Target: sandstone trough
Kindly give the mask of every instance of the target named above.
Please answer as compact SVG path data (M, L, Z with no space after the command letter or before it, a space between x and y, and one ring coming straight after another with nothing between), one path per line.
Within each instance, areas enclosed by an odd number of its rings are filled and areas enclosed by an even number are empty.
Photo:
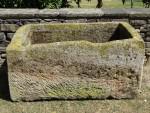
M7 59L9 80L10 96L13 101L29 101L45 99L102 99L113 98L117 99L132 98L136 97L141 84L143 67L145 50L144 49L144 43L142 39L135 29L127 23L121 22L104 22L102 23L65 23L43 24L32 24L26 25L18 29L13 38L11 42L7 48Z

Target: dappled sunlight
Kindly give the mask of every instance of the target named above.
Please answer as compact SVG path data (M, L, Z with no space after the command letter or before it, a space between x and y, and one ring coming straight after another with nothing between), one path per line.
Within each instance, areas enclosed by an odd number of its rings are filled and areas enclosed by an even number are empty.
M131 6L130 5L130 1L127 1L124 6L122 3L122 0L103 0L103 8L130 8ZM87 0L82 0L80 4L81 6L81 8L96 8L97 2L97 0L92 0L88 2ZM133 7L136 8L143 8L143 3L141 2L136 2L135 0L134 5ZM77 6L75 2L73 0L71 4L74 8L77 8Z

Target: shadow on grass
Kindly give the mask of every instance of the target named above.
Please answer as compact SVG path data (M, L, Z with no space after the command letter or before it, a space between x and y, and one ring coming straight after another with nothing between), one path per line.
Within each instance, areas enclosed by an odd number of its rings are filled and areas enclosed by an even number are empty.
M6 60L5 60L1 66L0 67L0 99L8 100L9 102L10 98L9 88L8 81L8 72Z

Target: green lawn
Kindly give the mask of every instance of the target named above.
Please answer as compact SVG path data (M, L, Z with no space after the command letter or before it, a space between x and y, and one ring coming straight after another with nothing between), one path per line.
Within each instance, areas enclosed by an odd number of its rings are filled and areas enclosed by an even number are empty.
M130 1L127 1L125 5L122 4L122 0L103 0L103 8L130 8L131 6L130 5ZM86 0L81 0L81 8L95 8L97 3L97 0L91 0L91 2L89 2ZM143 7L143 3L141 2L134 2L134 4L133 8L142 8ZM75 2L73 0L72 3L71 3L74 8L77 8L77 6Z

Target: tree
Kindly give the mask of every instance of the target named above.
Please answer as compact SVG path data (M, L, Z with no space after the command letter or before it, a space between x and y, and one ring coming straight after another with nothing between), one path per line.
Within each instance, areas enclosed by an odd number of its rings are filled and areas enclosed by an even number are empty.
M133 0L130 0L131 4L131 8L133 8ZM122 0L123 6L127 0Z
M68 7L70 6L68 1L66 0L0 0L0 8L37 8L41 9L49 7L50 8L61 8Z
M68 8L70 5L68 1L66 0L62 0L61 8Z
M103 5L103 1L101 0L97 0L97 3L96 8L101 8ZM74 0L76 3L79 9L81 6L80 5L81 1L82 0ZM87 0L89 2L92 0Z
M149 8L150 6L150 0L142 0L143 3L145 8Z
M81 0L74 0L76 3L78 7L79 8L80 8L80 4Z
M101 0L97 0L97 4L96 8L101 8L103 5L103 1Z
M0 8L40 8L38 9L44 8L49 4L50 0L31 0L33 1L29 0L0 0Z

